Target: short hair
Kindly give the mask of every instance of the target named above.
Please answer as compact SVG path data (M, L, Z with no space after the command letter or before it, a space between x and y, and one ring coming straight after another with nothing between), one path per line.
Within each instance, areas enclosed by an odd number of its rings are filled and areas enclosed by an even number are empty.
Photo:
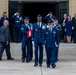
M64 14L64 16L67 16L67 14Z
M3 12L3 14L7 14L7 12Z
M72 17L70 15L67 16Z

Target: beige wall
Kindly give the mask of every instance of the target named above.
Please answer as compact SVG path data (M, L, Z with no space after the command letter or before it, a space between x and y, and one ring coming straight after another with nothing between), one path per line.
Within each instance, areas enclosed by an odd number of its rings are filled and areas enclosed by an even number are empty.
M3 12L6 11L8 14L8 0L0 0L0 17L1 17ZM69 14L72 16L74 16L74 14L76 11L76 0L69 0Z
M74 14L75 12L76 14L76 0L69 0L69 13L73 18Z
M8 0L11 1L58 1L56 2L61 1L69 1L67 0Z
M8 0L0 0L0 18L2 15L2 13L6 11L8 14Z

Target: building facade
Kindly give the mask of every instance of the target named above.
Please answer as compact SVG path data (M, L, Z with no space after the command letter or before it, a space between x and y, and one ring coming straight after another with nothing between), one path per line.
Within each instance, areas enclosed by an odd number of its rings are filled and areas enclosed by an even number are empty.
M17 10L21 12L21 15L26 16L24 15L28 15L32 17L37 14L40 13L44 15L48 14L48 12L52 11L54 14L55 15L61 18L64 13L66 13L72 16L73 16L76 11L76 0L0 0L0 17L1 17L3 12L5 11L8 12L9 16L8 14L9 17L17 11Z

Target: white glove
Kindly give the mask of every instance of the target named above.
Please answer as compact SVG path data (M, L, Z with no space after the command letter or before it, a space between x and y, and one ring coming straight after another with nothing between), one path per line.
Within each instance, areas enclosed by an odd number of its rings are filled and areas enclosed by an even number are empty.
M33 46L34 45L34 41L32 41Z
M72 27L72 30L74 30L74 27Z
M58 47L58 45L55 41L55 46Z
M16 13L13 15L16 16L18 14Z
M50 14L47 15L47 16L48 17Z

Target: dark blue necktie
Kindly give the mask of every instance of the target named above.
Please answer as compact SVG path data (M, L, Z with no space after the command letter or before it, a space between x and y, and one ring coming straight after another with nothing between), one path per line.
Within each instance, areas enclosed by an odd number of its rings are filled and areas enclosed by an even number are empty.
M49 28L49 29L52 34L52 28Z
M41 28L40 21L39 23L39 27Z

